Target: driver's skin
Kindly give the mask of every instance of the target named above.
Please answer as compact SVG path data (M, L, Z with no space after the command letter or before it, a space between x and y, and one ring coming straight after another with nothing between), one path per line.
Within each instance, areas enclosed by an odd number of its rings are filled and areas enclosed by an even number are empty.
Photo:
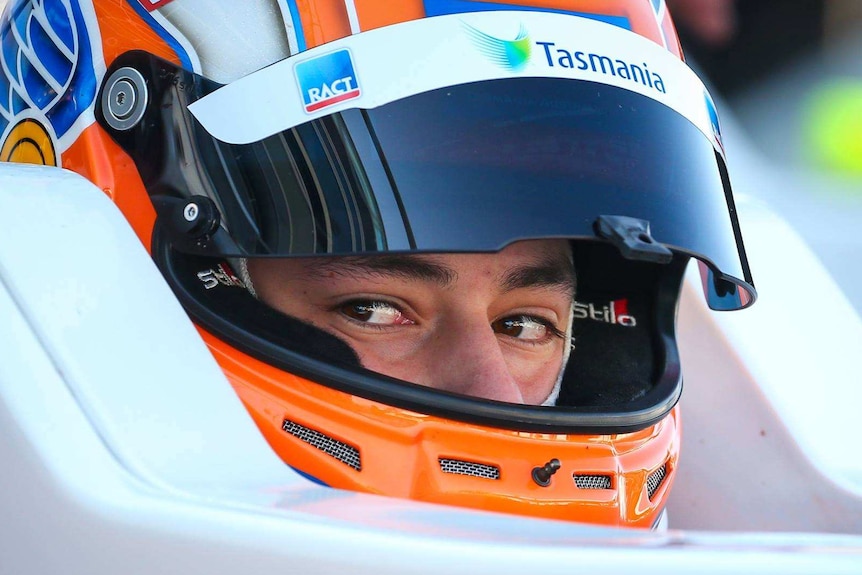
M575 277L569 243L563 240L534 240L515 243L494 254L395 255L356 257L253 259L246 264L256 297L279 311L312 324L344 340L354 349L364 367L399 379L467 395L508 402L537 405L553 403L568 350Z

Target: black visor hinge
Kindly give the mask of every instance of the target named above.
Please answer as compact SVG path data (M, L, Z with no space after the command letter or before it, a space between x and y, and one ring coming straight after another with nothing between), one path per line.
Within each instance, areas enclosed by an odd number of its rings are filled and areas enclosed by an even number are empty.
M622 256L627 259L664 264L670 263L674 254L665 246L653 239L650 233L650 225L648 221L626 216L610 215L600 215L594 225L595 233L600 237L606 239L619 249Z
M200 255L219 255L236 252L236 248L226 231L220 226L221 220L220 213L212 200L204 196L192 196L188 198L180 198L163 195L156 195L151 197L157 216L156 224L164 227L170 242L175 249Z

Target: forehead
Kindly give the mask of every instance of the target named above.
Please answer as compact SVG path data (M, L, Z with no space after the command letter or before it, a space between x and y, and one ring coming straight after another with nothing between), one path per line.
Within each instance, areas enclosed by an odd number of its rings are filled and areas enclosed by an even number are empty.
M460 278L479 274L509 287L526 287L531 282L539 284L573 284L575 275L569 242L565 240L531 240L513 244L496 253L385 254L362 256L339 256L312 258L286 258L258 260L252 265L256 274L277 274L288 280L334 280L338 278L371 279L384 280L388 278L432 282L445 287L457 282Z

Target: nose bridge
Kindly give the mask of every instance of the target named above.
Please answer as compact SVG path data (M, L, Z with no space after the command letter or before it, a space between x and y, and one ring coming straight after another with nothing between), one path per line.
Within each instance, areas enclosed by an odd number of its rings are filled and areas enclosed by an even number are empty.
M496 335L489 324L487 318L478 317L460 322L458 328L445 330L438 338L437 345L438 351L444 359L440 362L438 374L440 384L447 390L483 398L516 403L523 403L523 398L519 387L510 371Z

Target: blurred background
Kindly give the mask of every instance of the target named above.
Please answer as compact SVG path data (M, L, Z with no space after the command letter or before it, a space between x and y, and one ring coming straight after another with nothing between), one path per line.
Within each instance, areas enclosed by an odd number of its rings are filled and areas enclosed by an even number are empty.
M697 69L719 101L729 165L736 193L764 201L800 233L842 288L857 311L862 315L862 0L666 0L679 30L688 62ZM803 282L788 269L788 281ZM756 284L758 270L752 270Z

